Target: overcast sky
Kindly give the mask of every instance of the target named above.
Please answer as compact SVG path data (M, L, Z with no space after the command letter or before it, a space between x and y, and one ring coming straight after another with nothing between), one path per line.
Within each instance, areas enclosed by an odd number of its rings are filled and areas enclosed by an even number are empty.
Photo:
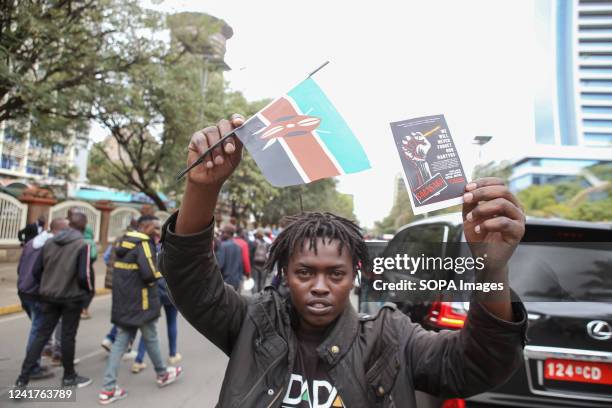
M224 19L234 30L234 37L228 41L226 60L233 70L225 74L233 89L241 90L249 100L279 96L299 82L313 69L328 59L332 62L315 77L363 144L372 164L372 170L340 178L340 191L354 195L355 211L362 225L370 226L389 212L392 202L394 178L401 170L398 154L393 145L389 122L435 114L444 114L457 144L468 176L478 157L477 149L470 143L475 135L491 135L495 137L483 152L487 159L512 159L533 142L533 105L531 64L533 60L533 0L463 0L383 1L371 2L315 0L304 2L273 0L249 1L218 0L196 1L164 0L156 9L166 11L202 11Z

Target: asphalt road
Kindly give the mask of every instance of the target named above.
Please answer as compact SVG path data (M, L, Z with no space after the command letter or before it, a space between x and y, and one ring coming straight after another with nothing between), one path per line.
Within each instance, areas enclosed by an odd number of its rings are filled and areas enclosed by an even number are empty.
M131 374L130 369L133 360L122 362L118 383L130 393L126 399L113 403L112 406L149 408L164 407L214 407L221 385L228 358L193 328L179 314L178 350L182 355L183 376L175 383L161 389L156 386L154 372L150 360L146 357L147 368L139 374ZM0 407L51 407L55 408L98 407L97 396L101 386L107 353L101 348L100 343L104 336L110 328L110 314L111 298L109 294L95 297L90 308L92 319L81 321L77 335L76 356L81 360L76 367L78 373L93 379L94 384L76 391L76 404L72 402L55 403L19 402L11 401L8 397L8 387L13 385L19 373L25 351L30 322L24 312L0 318ZM62 367L54 369L55 376L49 379L29 382L31 386L57 386L61 383ZM164 358L168 356L168 345L165 320L163 313L158 326Z

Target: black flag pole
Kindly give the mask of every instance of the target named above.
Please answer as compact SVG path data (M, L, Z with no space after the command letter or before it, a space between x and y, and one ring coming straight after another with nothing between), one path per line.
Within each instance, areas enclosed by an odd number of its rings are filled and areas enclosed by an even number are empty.
M235 135L235 132L243 126L241 126L227 133L220 139L201 154L198 159L186 168L179 172L176 177L176 181L180 181L188 172L205 161L206 156L210 154L212 150L219 146L226 140L230 137ZM307 79L311 77L327 65L330 61L326 61L316 69L309 74L308 73ZM301 201L301 195L300 198Z

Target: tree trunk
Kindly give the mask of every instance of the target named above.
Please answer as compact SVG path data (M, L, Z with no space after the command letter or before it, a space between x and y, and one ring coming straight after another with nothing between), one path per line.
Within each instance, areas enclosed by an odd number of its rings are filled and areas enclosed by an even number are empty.
M144 191L145 195L152 199L160 211L167 211L167 207L163 201L156 192L146 191Z

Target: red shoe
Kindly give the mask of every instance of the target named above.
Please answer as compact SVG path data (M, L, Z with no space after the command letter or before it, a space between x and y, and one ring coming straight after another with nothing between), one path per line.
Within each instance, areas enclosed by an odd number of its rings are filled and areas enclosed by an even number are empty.
M178 377L182 374L182 367L178 366L179 367L168 367L166 373L157 376L157 383L160 388L168 385L176 381Z
M107 391L102 390L99 394L98 402L102 405L107 405L124 398L127 397L127 393L124 389L119 387L120 386L115 386L115 390Z

